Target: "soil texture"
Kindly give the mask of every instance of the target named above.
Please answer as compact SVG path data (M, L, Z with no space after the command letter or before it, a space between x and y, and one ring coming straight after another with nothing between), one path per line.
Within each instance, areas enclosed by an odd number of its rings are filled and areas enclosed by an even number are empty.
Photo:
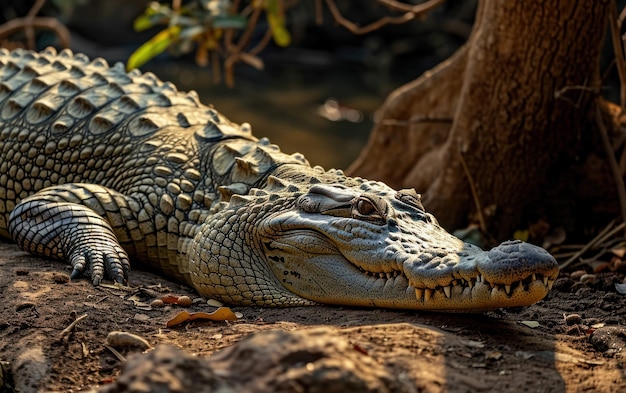
M626 384L626 296L615 288L625 279L619 272L586 276L584 282L563 272L546 299L531 307L500 310L485 313L461 314L323 306L280 309L249 307L232 308L242 317L234 321L194 320L168 328L165 324L181 311L208 312L216 310L191 289L154 274L136 269L131 272L130 290L111 286L93 287L88 280L69 281L69 266L34 257L8 243L0 243L0 292L4 303L0 310L0 392L79 392L83 391L116 392L338 392L625 392ZM146 340L106 346L110 332L129 332ZM189 296L193 303L187 308L173 303L158 307L152 300L168 295Z

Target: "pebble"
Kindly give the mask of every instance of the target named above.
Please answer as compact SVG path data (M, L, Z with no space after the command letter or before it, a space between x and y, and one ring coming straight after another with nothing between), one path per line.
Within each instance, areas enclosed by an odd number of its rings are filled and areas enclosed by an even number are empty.
M183 307L188 307L192 305L192 301L190 297L185 295L178 297L177 304Z
M151 347L147 340L137 335L131 333L120 331L111 331L107 336L106 341L107 345L109 345L115 348L133 347L137 347L143 349L150 349Z
M594 331L589 338L590 342L597 351L605 353L614 354L622 351L626 346L626 327L622 326L605 326Z
M575 314L570 314L565 316L565 321L568 326L574 325L582 323L582 319L581 315L577 314L573 313Z
M151 301L150 306L153 307L164 307L165 303L160 299L155 299Z
M573 280L580 280L580 279L583 275L588 274L583 270L576 270L570 274L570 278Z
M584 274L580 277L580 281L583 282L588 282L594 279L596 275L594 274Z

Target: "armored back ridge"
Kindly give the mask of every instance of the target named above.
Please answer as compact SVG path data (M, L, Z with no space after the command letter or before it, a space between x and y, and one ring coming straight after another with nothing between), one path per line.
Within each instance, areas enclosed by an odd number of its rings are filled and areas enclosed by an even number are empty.
M415 190L395 191L382 183L347 177L340 171L311 167L301 154L286 155L266 140L253 137L248 124L235 125L215 110L200 103L195 92L184 93L148 73L126 72L120 63L110 68L104 60L51 49L38 53L22 50L0 52L0 234L33 254L68 262L73 266L72 278L87 274L96 285L105 277L125 283L133 259L157 268L166 275L194 286L201 294L235 304L282 306L320 303L445 310L473 310L532 304L544 297L559 271L553 258L542 249L522 242L507 242L487 252L463 242L447 233L423 207Z

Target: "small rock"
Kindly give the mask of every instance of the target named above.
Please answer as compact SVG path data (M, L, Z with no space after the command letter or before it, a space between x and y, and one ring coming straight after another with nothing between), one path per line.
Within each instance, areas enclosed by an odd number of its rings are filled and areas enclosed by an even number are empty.
M626 346L626 327L622 326L605 326L594 331L589 338L592 345L597 351L605 353L614 354L622 351Z
M192 305L192 301L190 297L185 295L178 297L177 304L183 307L188 307Z
M120 331L113 331L108 334L106 339L106 343L112 347L116 348L135 347L139 348L143 350L151 348L151 345L143 338L137 335L131 333Z
M568 326L569 326L582 323L582 317L578 314L570 314L565 316L565 321Z
M579 281L585 283L585 282L589 282L595 279L596 275L594 274L584 274L580 277Z
M121 373L116 381L99 389L98 393L131 393L162 392L166 393L182 392L209 393L218 391L218 378L210 368L206 366L204 359L194 357L173 346L165 345L160 345L146 355L135 354L128 357L127 362L123 365Z
M165 303L160 299L155 299L151 301L150 306L153 307L164 307Z
M138 313L134 315L133 318L135 320L143 322L147 321L151 318L149 316L145 314Z
M191 356L172 346L160 345L146 355L130 356L116 381L101 388L100 393L178 392L191 391L196 393L225 392L317 392L332 393L355 392L372 393L376 392L405 393L416 391L375 359L354 349L354 345L325 328L298 332L288 332L279 330L254 333L244 338L236 344L221 351L206 359Z
M570 274L570 278L573 280L580 280L580 279L583 275L587 274L586 271L582 270L578 270L576 271L575 271Z

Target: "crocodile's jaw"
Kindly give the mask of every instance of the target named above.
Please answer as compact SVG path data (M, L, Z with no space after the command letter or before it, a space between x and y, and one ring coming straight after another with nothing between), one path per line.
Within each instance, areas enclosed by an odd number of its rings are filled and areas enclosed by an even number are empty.
M343 255L332 239L316 231L295 230L280 234L273 232L272 240L268 238L263 241L268 264L282 285L291 292L307 299L320 303L359 306L411 309L453 311L477 311L505 307L526 306L534 304L546 296L558 273L554 259L544 249L516 241L504 243L488 252L453 238L451 243L458 246L457 250L450 248L444 257L439 249L440 256L448 260L447 268L435 275L429 273L429 269L440 264L433 259L416 260L410 258L403 261L384 258L385 252L371 252L381 257L378 261L374 255L368 261L350 260ZM368 266L372 270L377 263L380 267L394 265L394 271L385 273L368 271L360 266ZM507 263L512 263L511 268L518 270L510 275L505 274ZM401 260L408 256L395 253Z
M397 192L379 183L371 182L362 187L367 192L330 185L313 186L293 203L280 210L275 209L256 223L255 232L264 254L266 263L284 288L304 298L322 303L349 305L415 309L468 311L530 305L544 298L558 274L557 263L551 255L541 248L517 241L506 242L488 252L463 242L442 229L432 215L423 211L417 195L410 191ZM369 198L377 204L378 214L371 218L358 216L358 212L350 212L349 204L353 210L360 198Z

